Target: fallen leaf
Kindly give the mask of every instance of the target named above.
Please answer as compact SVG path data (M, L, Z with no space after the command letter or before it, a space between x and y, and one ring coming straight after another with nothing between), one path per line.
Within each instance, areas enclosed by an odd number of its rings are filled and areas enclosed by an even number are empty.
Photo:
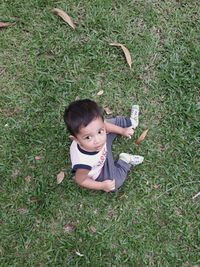
M65 174L62 170L57 176L57 184L59 184L63 181Z
M67 223L69 224L65 224L63 227L64 232L69 233L75 230L75 224L71 223Z
M112 243L111 246L112 249L115 249L117 247L116 244Z
M18 208L17 210L20 214L24 214L28 213L28 210L25 208Z
M104 91L102 90L100 90L97 94L97 96L99 96L103 95Z
M35 196L31 196L28 200L29 203L35 203L40 201L40 198Z
M138 146L145 138L149 130L150 129L146 129L137 139L135 142Z
M111 220L114 216L114 210L113 209L109 209L108 212L107 217L109 217L107 218Z
M29 175L24 178L26 183L30 183L31 179L31 176Z
M35 160L41 160L42 158L42 156L38 155L36 157L35 155Z
M19 169L15 169L12 173L12 177L15 178L20 174L20 170Z
M160 185L158 184L154 184L153 187L155 189L159 189L160 187Z
M121 48L123 51L127 62L130 68L131 68L132 62L131 56L129 50L123 45L119 43L110 43L111 46L121 47Z
M0 22L0 28L4 28L14 25L12 23L6 22Z
M4 113L2 114L5 115L7 117L9 117L15 115L15 114L20 112L22 110L18 109L1 109L0 107L0 113Z
M105 107L104 109L107 115L113 114L112 113L112 112L110 108L109 107Z
M90 226L90 228L89 228L91 233L94 233L92 234L96 233L96 228L94 226Z
M75 26L71 18L67 13L62 10L58 8L55 8L51 11L53 11L53 13L61 17L69 26L75 30Z

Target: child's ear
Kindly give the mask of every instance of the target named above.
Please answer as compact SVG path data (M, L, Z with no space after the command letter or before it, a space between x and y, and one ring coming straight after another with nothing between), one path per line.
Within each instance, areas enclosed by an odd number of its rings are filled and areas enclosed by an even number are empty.
M77 138L75 136L71 135L69 135L69 137L73 142L74 140L77 141Z

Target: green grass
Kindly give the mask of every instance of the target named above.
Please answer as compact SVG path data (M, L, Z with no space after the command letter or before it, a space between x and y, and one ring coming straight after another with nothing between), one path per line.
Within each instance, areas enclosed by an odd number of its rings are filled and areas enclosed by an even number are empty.
M199 199L191 200L199 190L199 120L200 100L199 95L200 73L200 21L199 17L200 5L198 0L166 1L109 1L105 0L81 1L15 1L2 0L0 7L0 21L16 22L13 26L0 31L1 78L0 111L1 161L0 165L1 189L1 244L0 248L1 266L133 266L200 266L199 225ZM127 183L115 194L90 191L80 188L73 182L70 170L69 149L70 145L62 118L65 106L77 97L97 100L101 106L110 106L114 115L129 115L131 104L136 102L141 106L140 124L133 139L127 140L120 138L115 141L113 149L116 157L121 151L144 155L145 159L144 163L128 175ZM77 25L77 29L73 31L58 17L50 12L55 6L67 11ZM112 42L118 42L127 46L132 56L133 63L130 71L120 50L109 45ZM146 128L150 128L148 136L140 146L136 146L133 141ZM65 170L65 178L62 184L57 185L56 176L61 170ZM99 90L105 90L101 98L96 95ZM34 160L39 154L42 160Z

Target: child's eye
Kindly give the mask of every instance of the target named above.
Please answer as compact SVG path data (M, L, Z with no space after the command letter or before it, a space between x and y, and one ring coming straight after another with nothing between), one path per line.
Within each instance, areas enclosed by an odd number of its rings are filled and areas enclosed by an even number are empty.
M100 129L98 133L101 134L103 134L105 130L104 129Z
M91 138L91 136L87 136L83 139L88 140L92 139Z

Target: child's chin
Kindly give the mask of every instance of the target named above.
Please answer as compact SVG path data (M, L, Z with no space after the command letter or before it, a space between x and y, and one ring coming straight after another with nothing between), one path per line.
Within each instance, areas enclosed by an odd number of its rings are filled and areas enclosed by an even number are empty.
M102 148L102 146L100 146L96 148L95 151L100 151Z

